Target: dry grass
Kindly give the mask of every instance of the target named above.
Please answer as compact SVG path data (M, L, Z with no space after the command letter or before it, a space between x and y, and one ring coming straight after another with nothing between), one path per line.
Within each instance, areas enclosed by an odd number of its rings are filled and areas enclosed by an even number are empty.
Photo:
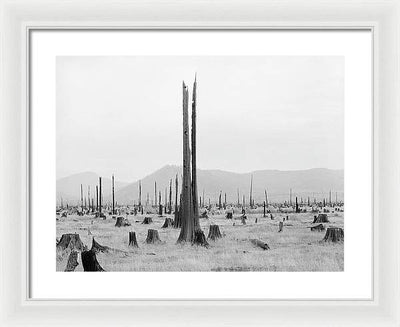
M265 218L259 213L247 214L247 225L242 225L239 219L233 220L227 220L224 215L215 215L208 219L201 219L201 227L207 237L210 224L218 224L224 237L214 242L209 239L210 247L206 248L197 246L176 244L180 229L169 228L161 229L165 219L156 215L128 216L128 220L133 225L128 227L114 227L116 221L110 217L105 220L91 217L68 216L57 221L57 236L58 240L65 233L80 233L81 240L90 248L93 236L100 244L128 252L122 253L97 254L98 261L106 271L344 271L344 243L329 243L321 242L326 232L311 232L309 228L312 224L314 213L289 214L289 221L285 221L283 231L278 234L278 224L286 214L274 214L275 219ZM154 245L149 245L145 243L148 228L158 229L162 244ZM326 226L343 227L343 213L328 214L330 222ZM128 231L135 231L140 249L134 249L128 246ZM249 241L255 237L269 244L270 250L266 251L256 247ZM67 261L67 254L59 254L57 256L57 271L63 271ZM145 216L152 216L153 224L147 225L140 224ZM80 261L76 271L83 271ZM88 227L92 234L88 236ZM258 216L258 224L254 223Z

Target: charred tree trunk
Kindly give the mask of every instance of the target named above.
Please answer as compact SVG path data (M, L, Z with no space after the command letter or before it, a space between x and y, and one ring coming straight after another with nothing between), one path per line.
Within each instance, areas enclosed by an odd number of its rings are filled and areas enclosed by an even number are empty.
M134 232L129 232L129 246L132 246L138 248L137 238L136 237L136 233Z
M148 232L146 240L146 243L150 244L154 244L162 242L161 241L159 237L158 231L153 229L149 229Z
M77 260L78 256L78 252L74 250L70 253L68 260L67 265L64 271L67 272L73 272L75 269L79 264Z
M328 242L326 241L333 242L343 242L344 240L344 230L341 228L333 227L329 227L327 230L324 238L323 241Z
M283 221L279 222L279 228L278 232L282 232L283 230L283 222L281 222Z
M219 198L219 200L218 207L220 211L222 208L222 191L220 191Z
M100 265L98 261L97 260L95 251L91 250L87 251L85 251L81 252L81 256L83 268L85 272L93 272L97 271L101 272L105 271Z
M212 240L214 241L219 238L222 238L222 234L221 233L218 225L210 225L209 233L207 238Z

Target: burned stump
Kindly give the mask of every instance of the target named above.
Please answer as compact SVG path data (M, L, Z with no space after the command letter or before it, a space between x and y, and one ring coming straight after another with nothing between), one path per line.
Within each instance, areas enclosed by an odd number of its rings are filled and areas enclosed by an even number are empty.
M241 221L243 225L246 225L246 221L247 217L246 215L242 215L241 217Z
M318 216L314 216L314 220L313 223L329 223L328 217L327 214L319 214Z
M222 234L221 233L218 225L210 225L209 233L207 238L212 240L214 241L219 238L222 238Z
M201 214L200 218L209 218L208 215L207 211L205 211Z
M174 223L172 218L166 218L162 227L160 228L166 228L173 227Z
M142 224L151 224L153 222L151 217L145 217L143 221L142 220Z
M194 237L192 243L192 245L196 245L203 246L207 248L209 245L202 230L199 229L194 232Z
M283 222L281 222L283 221L279 222L279 228L278 232L282 232L283 230Z
M73 272L75 269L79 264L77 260L78 256L78 252L74 250L70 253L68 260L67 265L64 271L67 272Z
M129 232L129 246L132 246L138 248L137 238L136 237L136 233L134 232Z
M99 243L95 241L94 237L93 236L92 245L91 251L96 252L94 253L100 252L107 253L112 249L109 247L100 245Z
M325 230L325 228L323 224L318 224L318 225L311 227L311 231L317 231L321 232Z
M127 219L121 216L120 216L115 219L117 219L115 225L115 227L120 227L131 226L131 225Z
M233 219L233 213L231 212L227 212L226 215L226 219Z
M263 249L264 250L269 250L270 248L267 243L265 243L257 239L251 239L250 242L254 245Z
M158 231L153 229L149 229L148 232L146 240L146 243L150 244L154 244L162 242L161 241L159 237Z
M332 227L328 227L324 238L323 241L327 242L343 242L344 240L344 231L342 228Z
M80 238L79 234L74 233L76 234L63 234L60 240L56 246L58 251L59 250L66 250L66 249L82 251L84 248L84 246Z
M84 271L87 272L92 272L101 271L99 272L105 271L100 265L96 257L96 252L92 250L88 250L90 251L83 251L81 254L82 263Z

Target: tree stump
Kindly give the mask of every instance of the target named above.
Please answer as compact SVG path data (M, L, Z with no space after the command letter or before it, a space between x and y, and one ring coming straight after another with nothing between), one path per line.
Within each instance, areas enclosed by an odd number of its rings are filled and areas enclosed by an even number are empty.
M258 218L255 219L255 224L257 224L258 220Z
M136 233L134 232L129 232L129 246L132 246L138 248L138 245L136 237Z
M217 225L210 225L209 233L207 238L212 240L214 241L219 238L222 238L222 234L220 232L219 226Z
M103 246L99 244L99 243L95 241L94 237L93 236L92 245L91 251L95 252L95 253L99 252L108 253L111 249L111 248L107 246Z
M318 224L318 225L311 227L311 231L317 231L321 232L325 230L325 228L323 224Z
M121 216L119 216L119 218L118 216L115 224L115 227L120 227L131 226L131 225L127 219Z
M162 227L160 228L166 228L173 227L173 223L174 225L172 218L166 218Z
M96 252L92 250L88 250L90 251L85 251L81 252L81 256L83 268L85 272L92 272L101 271L99 272L105 271L100 265L96 257Z
M344 231L342 228L332 227L328 227L326 231L325 237L324 237L323 241L327 242L343 242L344 240Z
M278 232L282 232L283 230L283 222L281 222L283 221L279 222L279 228Z
M247 219L246 215L242 215L241 217L241 221L243 225L246 225L246 219Z
M161 241L159 237L158 231L153 229L149 229L148 232L146 240L146 243L150 244L154 244L162 242Z
M274 220L274 218L271 212L270 217L271 218L269 219Z
M72 250L69 256L68 260L67 265L64 271L67 272L73 272L75 269L79 264L77 260L78 256L78 252L74 250Z
M233 213L231 212L227 212L226 215L226 219L233 219Z
M201 215L200 218L204 218L208 219L209 218L207 212L208 211L204 211Z
M74 250L82 251L84 247L79 235L79 234L74 233L76 234L63 234L60 240L56 246L58 251L59 250L63 250L67 249Z
M209 245L202 230L199 229L194 232L194 237L192 243L192 245L196 245L203 246L207 248Z
M314 220L313 223L329 223L328 217L327 214L318 214L318 216L314 216Z
M142 224L151 224L153 222L151 217L145 217L143 221L142 220Z
M250 241L252 244L265 250L269 250L270 248L267 243L265 243L257 239L251 239Z

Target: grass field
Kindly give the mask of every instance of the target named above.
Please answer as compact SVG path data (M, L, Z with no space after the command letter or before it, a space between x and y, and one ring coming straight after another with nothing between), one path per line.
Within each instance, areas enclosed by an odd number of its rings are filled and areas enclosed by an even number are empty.
M134 216L125 216L132 226L120 227L114 227L116 220L109 216L105 220L88 216L78 216L70 215L65 218L58 218L56 235L59 240L64 233L77 233L85 245L90 248L93 236L99 244L124 251L125 252L98 253L97 258L101 266L107 271L344 271L344 243L322 242L325 232L309 231L312 224L314 213L288 213L289 220L284 222L283 232L278 232L278 224L287 214L274 213L274 220L262 217L262 213L247 213L247 224L243 225L238 217L232 220L226 219L223 213L212 215L207 219L200 219L202 229L207 237L210 224L218 224L224 237L215 241L209 240L209 248L176 243L180 230L172 228L162 229L165 218L147 214ZM343 212L328 213L329 221L325 226L343 227ZM149 228L158 230L162 244L146 244L145 240ZM56 271L64 271L68 257L67 251L57 253ZM140 248L136 249L128 246L128 231L135 231ZM268 244L271 249L265 251L251 243L249 239L258 239ZM141 224L142 220L148 216L152 217L153 223L149 225ZM75 271L83 271L79 255L79 264ZM88 235L88 228L92 235Z

